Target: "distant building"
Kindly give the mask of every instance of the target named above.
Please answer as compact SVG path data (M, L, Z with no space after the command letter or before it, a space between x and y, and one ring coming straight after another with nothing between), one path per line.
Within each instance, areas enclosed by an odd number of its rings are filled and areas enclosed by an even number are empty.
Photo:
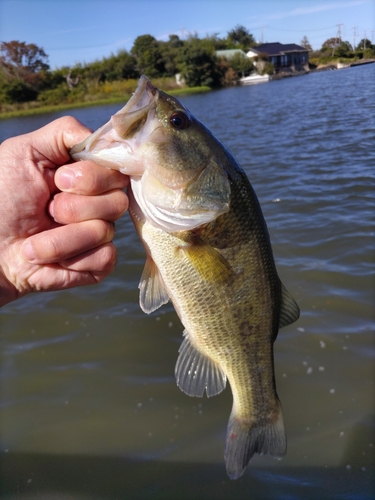
M248 55L242 50L240 49L229 49L227 50L217 50L216 52L216 56L225 58L229 60L233 58L236 54L240 54L244 56Z
M262 55L267 56L269 62L273 63L275 73L305 71L309 71L308 60L308 50L305 48L296 44L282 44L278 42L273 43L265 43L251 48L246 55L250 58Z

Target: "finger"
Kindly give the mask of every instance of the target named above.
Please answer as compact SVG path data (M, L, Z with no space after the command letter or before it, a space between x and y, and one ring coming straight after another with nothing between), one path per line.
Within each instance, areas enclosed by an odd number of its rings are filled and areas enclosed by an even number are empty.
M25 139L29 142L30 146L46 159L49 160L43 166L51 168L57 165L61 165L67 163L70 159L69 150L76 144L84 140L87 136L91 134L91 130L86 127L73 117L67 116L53 121L44 127L36 131L25 135Z
M87 271L77 271L64 268L58 264L50 264L47 266L43 265L29 277L28 284L31 290L36 291L51 291L67 289L69 288L94 284L102 280L106 276L100 273Z
M107 243L98 247L66 260L59 262L61 266L72 271L89 272L96 278L96 282L102 279L113 271L115 267L117 259L117 251L115 246L111 243Z
M114 235L114 228L111 223L101 220L91 220L59 227L36 234L27 239L22 246L21 253L26 260L35 264L42 264L53 263L65 260L97 247L112 240Z
M63 224L68 224L95 219L101 219L109 221L115 221L123 215L128 208L128 197L121 189L116 189L107 193L97 196L83 196L75 194L65 193L60 193L55 196L49 207L49 212L56 222Z
M85 195L98 195L116 188L123 189L129 184L129 177L123 174L118 171L105 168L90 161L82 161L63 166L57 170L55 176L55 184L61 191L72 192Z

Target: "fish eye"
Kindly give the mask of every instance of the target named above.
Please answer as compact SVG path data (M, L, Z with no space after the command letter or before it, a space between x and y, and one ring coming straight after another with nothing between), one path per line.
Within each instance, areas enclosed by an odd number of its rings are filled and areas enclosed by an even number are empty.
M189 117L183 112L179 111L172 114L170 118L170 122L174 128L179 130L183 130L189 127L191 122L190 121Z

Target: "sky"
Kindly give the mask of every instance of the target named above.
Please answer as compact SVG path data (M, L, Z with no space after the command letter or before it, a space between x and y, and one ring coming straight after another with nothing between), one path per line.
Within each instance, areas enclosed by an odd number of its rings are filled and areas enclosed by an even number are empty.
M136 38L141 35L149 34L160 40L168 40L170 34L176 34L183 39L195 33L200 37L216 34L222 38L237 25L244 25L258 42L300 43L305 35L314 49L319 49L326 39L336 36L340 28L342 40L348 40L352 45L355 37L357 43L365 36L375 44L375 0L0 0L0 41L17 40L21 42L34 43L43 49L48 55L51 69L82 63L87 63L115 54L121 49L130 50Z

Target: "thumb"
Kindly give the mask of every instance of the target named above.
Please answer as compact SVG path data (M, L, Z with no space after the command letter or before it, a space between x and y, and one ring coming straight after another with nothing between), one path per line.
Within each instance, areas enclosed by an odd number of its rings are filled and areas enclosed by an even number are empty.
M58 119L39 129L26 135L31 147L38 152L55 165L62 165L66 163L71 159L69 153L70 149L76 144L84 140L84 139L93 132L76 119L70 116L66 116Z

